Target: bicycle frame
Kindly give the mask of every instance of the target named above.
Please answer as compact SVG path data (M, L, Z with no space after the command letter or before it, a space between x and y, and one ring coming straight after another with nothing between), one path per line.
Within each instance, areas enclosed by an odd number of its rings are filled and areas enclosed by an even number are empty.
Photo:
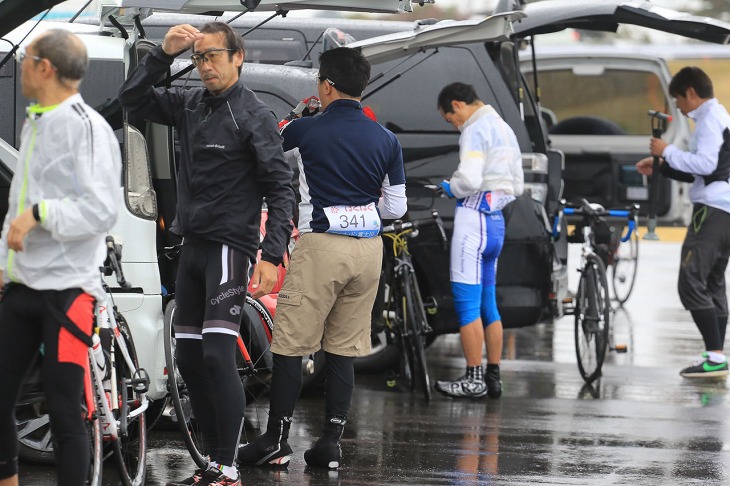
M419 221L402 222L397 220L393 225L387 226L382 229L383 242L388 246L389 240L392 241L392 251L388 251L384 267L386 271L387 292L385 296L386 307L384 313L386 326L394 336L397 344L400 348L400 361L402 373L410 383L411 391L415 391L417 380L422 385L424 396L428 402L431 398L430 382L424 350L424 337L432 332L426 316L426 307L423 302L416 273L408 248L408 239L418 236ZM446 237L439 214L433 211L431 223L435 222L441 233L443 242Z
M113 398L118 396L117 381L114 346L112 346L110 352L111 358L110 365L111 401L106 397L103 386L103 380L96 366L93 351L89 347L90 368L96 387L98 400L101 407L101 412L104 416L109 427L104 433L110 436L113 441L121 435L126 435L127 420L138 416L146 411L149 406L149 401L146 394L142 393L140 406L130 413L125 413L126 402L123 407L118 426L112 412L119 412L119 400ZM145 371L136 367L124 340L121 336L116 316L118 311L114 305L107 288L105 301L96 307L95 314L98 329L110 329L112 338L122 354L122 358L133 376L133 383L136 380L149 381ZM87 406L89 401L87 396Z

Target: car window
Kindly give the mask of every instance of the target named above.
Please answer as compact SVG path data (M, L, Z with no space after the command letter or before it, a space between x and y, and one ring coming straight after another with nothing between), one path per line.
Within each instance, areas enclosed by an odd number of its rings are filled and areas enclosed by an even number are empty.
M363 104L373 110L379 122L396 133L403 132L451 132L456 130L442 119L437 110L437 97L443 87L456 81L472 84L481 100L494 106L513 128L523 149L529 152L530 140L523 123L519 121L516 105L496 67L490 61L485 50L480 63L476 58L473 49L458 47L442 47L436 51L430 50L407 59L401 59L373 65L371 72L371 79L377 78L380 73L385 73L381 78L371 84L364 92ZM388 80L400 74L399 78L388 85ZM482 66L490 72L485 72Z
M558 69L539 72L542 105L550 115L549 131L554 134L607 135L651 135L651 127L646 121L646 110L665 111L669 105L660 81L654 73L615 69L606 69L588 74L576 74L574 69Z
M672 75L676 74L679 70L686 66L696 66L706 72L712 81L714 90L715 97L726 107L730 107L730 58L723 58L704 56L703 57L693 58L668 60L667 62ZM702 52L698 51L698 56L702 56Z

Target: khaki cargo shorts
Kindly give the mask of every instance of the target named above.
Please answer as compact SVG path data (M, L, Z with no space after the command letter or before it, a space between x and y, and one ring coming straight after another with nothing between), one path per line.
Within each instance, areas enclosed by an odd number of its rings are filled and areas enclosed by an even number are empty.
M371 313L379 282L383 253L381 237L359 239L347 236L325 233L305 233L300 237L293 252L291 262L278 297L271 348L272 353L288 356L305 356L315 352L321 348L330 353L343 356L361 356L370 353Z

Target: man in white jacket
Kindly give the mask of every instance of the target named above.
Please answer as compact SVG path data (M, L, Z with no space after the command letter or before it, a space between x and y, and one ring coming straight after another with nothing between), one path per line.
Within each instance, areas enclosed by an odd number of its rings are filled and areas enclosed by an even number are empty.
M82 100L77 88L89 65L85 47L76 35L62 30L51 30L42 34L18 54L23 95L38 102L29 107L22 131L18 164L10 189L9 206L0 241L0 270L4 284L3 299L0 305L0 462L0 486L17 485L17 437L14 409L23 378L43 344L42 376L53 434L59 484L72 486L85 484L90 459L87 434L81 410L84 370L88 365L88 348L93 328L95 299L103 297L99 269L105 257L105 234L116 222L121 174L121 159L118 141L108 123Z
M683 305L690 313L703 338L705 350L696 363L681 370L681 376L692 379L726 377L728 373L728 360L723 350L728 319L728 305L725 274L730 254L730 115L714 96L713 84L708 75L698 67L687 66L677 72L670 82L669 91L681 113L695 121L695 128L690 141L690 150L683 151L659 138L652 138L649 145L652 155L658 157L661 174L672 179L690 183L689 196L694 206L692 217L682 246L678 285L678 292ZM640 174L651 175L653 171L653 157L648 157L636 163Z
M441 182L441 188L446 195L457 199L451 248L450 277L455 308L459 319L461 340L467 366L465 375L453 381L443 380L436 381L435 390L452 397L482 398L487 395L492 398L499 398L502 392L499 367L502 350L503 331L501 317L497 309L495 288L497 261L503 245L505 229L502 209L523 192L524 180L520 147L513 131L492 107L479 100L472 85L461 83L453 83L443 88L438 98L438 109L445 120L461 131L460 144L460 162L450 180ZM486 373L482 368L482 342L486 346L487 358Z

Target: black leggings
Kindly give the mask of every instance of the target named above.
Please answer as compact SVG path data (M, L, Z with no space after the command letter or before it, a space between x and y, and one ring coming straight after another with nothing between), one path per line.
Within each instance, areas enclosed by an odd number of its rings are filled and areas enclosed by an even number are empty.
M17 475L18 441L14 411L23 380L43 343L41 375L46 396L51 427L53 434L59 484L72 486L85 484L90 458L89 439L82 415L83 382L84 370L78 363L87 362L87 345L68 332L68 326L77 324L84 334L89 333L93 322L93 299L77 289L65 291L36 291L22 285L13 285L6 291L0 306L0 403L0 480ZM76 310L84 309L80 314L71 309L71 303ZM67 315L69 322L58 322Z
M291 417L302 386L301 365L302 358L297 356L285 356L273 353L274 367L270 390L270 415L275 420L280 420L285 417ZM326 406L325 413L327 419L334 417L346 419L349 413L354 386L354 358L325 352L326 366Z
M241 380L238 374L235 359L237 338L231 335L215 333L205 333L201 340L193 339L182 339L176 341L176 362L190 392L190 399L194 414L200 426L207 451L210 455L211 460L226 466L233 466L243 424L245 397Z
M236 345L246 293L248 273L248 258L241 252L220 243L186 240L181 253L176 284L176 300L177 308L174 326L176 334L176 359L181 374L190 392L190 399L194 414L201 428L206 449L213 461L226 466L233 466L242 427L245 404L245 396L236 365Z

